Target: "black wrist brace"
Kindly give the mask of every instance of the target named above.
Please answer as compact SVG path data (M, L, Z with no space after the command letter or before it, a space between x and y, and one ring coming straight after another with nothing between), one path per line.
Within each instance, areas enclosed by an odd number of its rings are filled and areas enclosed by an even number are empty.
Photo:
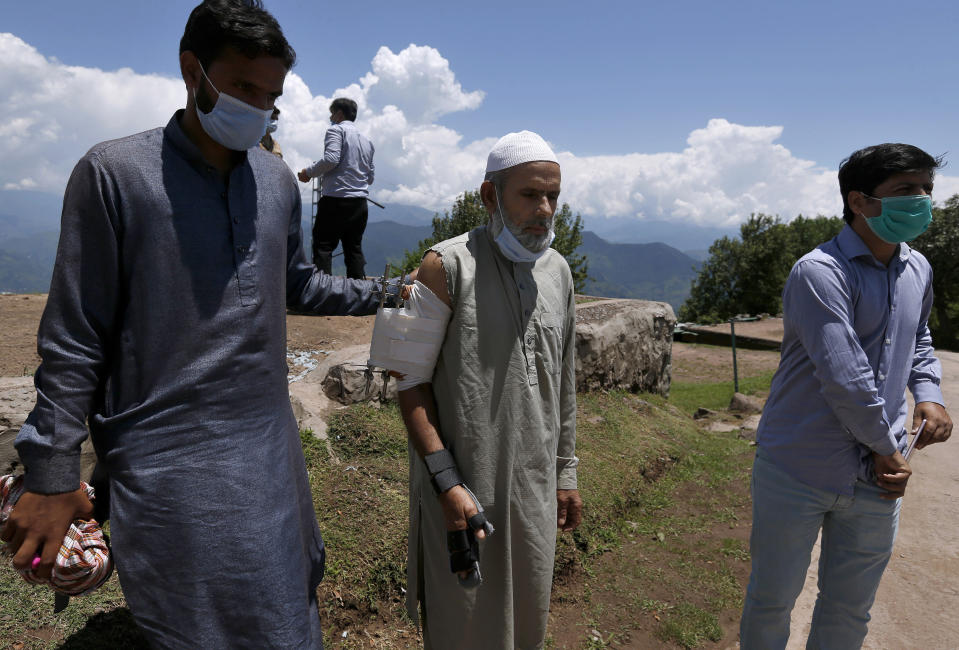
M437 495L444 493L456 486L464 483L458 472L453 456L446 448L427 455L423 458L431 478L431 483Z

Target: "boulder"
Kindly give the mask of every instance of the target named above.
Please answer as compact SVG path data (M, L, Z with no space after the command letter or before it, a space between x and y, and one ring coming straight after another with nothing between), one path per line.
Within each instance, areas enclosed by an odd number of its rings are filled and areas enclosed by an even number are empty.
M739 393L734 393L729 406L729 410L735 412L757 414L762 412L763 406L763 402L761 399Z
M322 383L323 390L328 397L342 404L350 404L371 401L377 401L384 402L396 399L397 387L397 380L389 376L387 371L378 368L372 369L358 359L353 360L330 367Z
M619 388L635 392L647 392L668 395L671 378L671 349L673 331L676 321L672 308L667 303L638 300L617 299L597 301L576 305L576 379L578 391Z

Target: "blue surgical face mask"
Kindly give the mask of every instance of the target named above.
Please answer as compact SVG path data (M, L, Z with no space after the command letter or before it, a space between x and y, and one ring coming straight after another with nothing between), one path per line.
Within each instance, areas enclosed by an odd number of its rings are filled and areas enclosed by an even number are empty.
M272 134L277 130L278 126L278 120L271 119L266 127L266 134Z
M494 187L497 199L497 209L492 218L492 224L495 243L506 258L514 262L535 262L546 253L555 237L551 219L547 234L541 237L533 237L523 234L521 228L517 228L510 222L503 209L503 205L498 188ZM525 241L521 242L518 237L523 237ZM511 232L517 229L517 233Z
M273 112L273 108L259 109L225 93L217 90L207 76L201 64L200 68L205 78L219 95L213 108L209 113L205 113L197 106L197 115L204 130L214 141L231 150L244 151L256 145L267 131L267 127ZM196 104L196 89L194 89L194 99Z
M926 231L932 219L932 201L929 195L920 195L885 197L879 199L862 193L869 199L880 200L882 205L881 214L875 217L864 217L867 223L875 234L884 241L891 244L912 241Z

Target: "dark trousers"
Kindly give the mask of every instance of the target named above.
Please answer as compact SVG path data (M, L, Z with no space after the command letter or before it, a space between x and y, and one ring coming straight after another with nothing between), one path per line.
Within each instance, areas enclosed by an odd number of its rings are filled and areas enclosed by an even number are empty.
M320 270L328 274L332 272L332 254L338 244L342 241L347 277L359 279L364 278L365 259L362 252L361 242L369 217L366 197L342 197L322 196L319 201L312 233L312 245L313 263Z

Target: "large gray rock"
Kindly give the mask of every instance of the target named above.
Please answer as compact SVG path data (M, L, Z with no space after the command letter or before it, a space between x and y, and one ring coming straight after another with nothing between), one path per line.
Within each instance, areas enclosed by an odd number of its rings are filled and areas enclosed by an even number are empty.
M676 321L670 306L665 303L635 300L609 299L576 305L576 361L577 391L620 388L636 392L668 393L670 382L672 331ZM365 364L368 350L364 350L347 360L310 371L307 377L323 371L322 387L327 397L342 404L394 400L396 395L396 380L388 378L382 370L369 371Z
M734 393L729 405L729 410L735 412L750 414L757 414L762 412L764 404L762 400L756 397L746 395L739 393Z
M14 443L19 430L35 403L36 395L32 376L11 378L0 378L0 475L19 473L23 471ZM89 436L81 448L81 480L88 480L92 473L96 458Z
M676 318L670 305L659 301L623 300L602 300L576 305L576 370L577 390L582 391L616 388L637 392L647 392L668 395L671 378L671 362L672 336Z
M323 390L329 398L344 404L349 404L370 401L379 401L384 402L396 399L397 389L397 379L389 377L386 371L378 368L372 370L360 359L355 359L348 362L332 366L322 383Z

